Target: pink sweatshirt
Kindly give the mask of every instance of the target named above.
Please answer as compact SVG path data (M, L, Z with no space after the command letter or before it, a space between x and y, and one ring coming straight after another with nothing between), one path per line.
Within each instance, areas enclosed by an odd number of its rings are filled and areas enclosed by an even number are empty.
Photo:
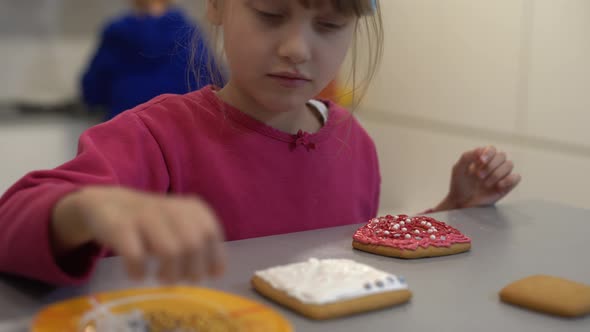
M252 118L218 99L210 87L185 95L164 95L124 113L112 120L89 129L80 138L77 157L54 170L30 172L9 189L0 200L0 271L40 280L53 284L76 284L86 280L100 257L106 254L106 249L92 244L73 253L64 264L58 265L52 254L49 230L52 207L66 194L90 184L111 184L162 193L197 194L210 204L220 218L227 241L315 229L362 222L376 216L380 189L380 176L374 143L352 115L329 101L329 120L318 133L291 135L272 128Z

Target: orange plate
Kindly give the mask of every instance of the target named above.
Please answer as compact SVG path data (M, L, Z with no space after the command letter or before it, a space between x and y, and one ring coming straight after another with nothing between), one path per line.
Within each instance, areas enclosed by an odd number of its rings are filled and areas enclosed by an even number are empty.
M44 309L35 317L32 327L32 332L102 332L102 330L119 330L120 324L128 327L135 326L136 329L126 328L120 330L139 331L137 324L149 324L150 331L169 331L173 330L192 331L230 331L243 332L256 331L291 332L292 328L289 322L278 313L266 306L238 296L205 288L183 287L161 287L159 288L134 289L97 294L68 300L54 304Z

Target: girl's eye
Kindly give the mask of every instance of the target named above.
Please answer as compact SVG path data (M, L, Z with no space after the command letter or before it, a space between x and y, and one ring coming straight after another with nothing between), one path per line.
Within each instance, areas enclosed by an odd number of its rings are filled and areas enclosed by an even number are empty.
M284 18L284 15L280 13L268 12L259 10L255 10L259 17L260 17L266 20L274 22L278 21Z
M319 22L317 23L320 28L326 31L336 31L342 29L347 24L340 24L329 22Z
M331 30L337 30L343 28L343 26L342 24L338 24L329 22L319 22L318 24L323 28Z

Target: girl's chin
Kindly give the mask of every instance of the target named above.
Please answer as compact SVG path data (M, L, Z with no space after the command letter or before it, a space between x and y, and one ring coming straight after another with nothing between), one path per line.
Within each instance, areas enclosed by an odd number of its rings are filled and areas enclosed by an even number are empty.
M306 104L309 99L304 99L298 98L300 99L289 101L282 100L280 101L271 101L264 103L265 108L275 111L282 112L301 111L306 109Z
M308 92L286 92L276 91L278 92L274 92L264 93L259 100L263 100L265 105L272 105L277 107L294 108L300 108L304 107L309 100L315 98Z

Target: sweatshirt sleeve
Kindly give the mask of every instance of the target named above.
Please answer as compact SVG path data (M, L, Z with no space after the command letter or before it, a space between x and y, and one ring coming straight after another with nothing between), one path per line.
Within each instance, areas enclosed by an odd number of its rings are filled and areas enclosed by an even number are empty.
M381 184L382 180L380 171L379 162L377 151L375 145L373 144L374 169L374 206L373 210L372 217L377 217L379 209L380 202Z
M152 192L166 192L169 185L168 172L158 144L144 124L135 113L127 112L113 120L89 129L80 136L78 154L74 159L52 170L37 171L29 173L13 185L0 199L0 272L22 276L57 285L78 284L87 280L94 269L97 259L105 255L106 250L96 245L89 245L76 251L58 263L53 255L50 240L50 227L52 211L56 203L66 195L87 185L119 185Z

